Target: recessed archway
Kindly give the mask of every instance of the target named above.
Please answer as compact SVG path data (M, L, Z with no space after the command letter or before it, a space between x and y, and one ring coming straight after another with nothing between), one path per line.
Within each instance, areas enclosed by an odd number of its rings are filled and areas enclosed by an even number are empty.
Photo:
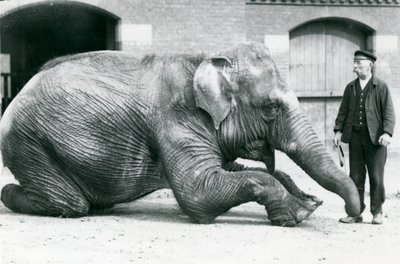
M76 2L48 3L44 2L24 7L9 13L0 19L0 53L9 55L11 70L9 78L11 78L11 87L4 91L2 107L4 109L10 102L24 85L33 75L39 71L41 65L52 58L68 54L97 50L113 50L117 49L116 38L116 28L119 18L99 8ZM7 74L3 74L3 82Z

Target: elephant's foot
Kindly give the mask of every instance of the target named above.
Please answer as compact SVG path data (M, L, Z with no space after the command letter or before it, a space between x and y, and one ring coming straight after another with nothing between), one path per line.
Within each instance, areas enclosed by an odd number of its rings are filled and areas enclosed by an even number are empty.
M318 206L322 204L322 201L317 198L315 202L314 199L307 199L305 200L297 198L289 194L284 200L274 200L270 202L265 206L268 214L268 217L272 224L278 226L287 226L292 227L304 220L316 210Z
M324 200L322 200L317 197L313 195L302 192L302 196L298 198L300 198L302 200L306 201L310 201L315 202L317 206L322 205L323 201Z
M1 200L7 208L11 209L12 211L29 214L34 214L39 210L28 198L22 187L18 185L14 184L6 184L8 185L4 186L1 192Z
M21 186L14 184L8 184L1 190L1 200L5 206L13 211L26 214L54 216L69 217L78 217L87 215L89 208L88 202L83 198L71 195L67 197L54 192L52 194L53 196L43 192L43 190L39 193L28 192Z

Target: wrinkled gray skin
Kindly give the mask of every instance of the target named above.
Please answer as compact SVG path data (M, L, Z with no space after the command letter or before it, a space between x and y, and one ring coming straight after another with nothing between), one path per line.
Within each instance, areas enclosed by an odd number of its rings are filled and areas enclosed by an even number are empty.
M181 207L195 222L206 223L233 207L254 200L265 207L273 225L292 226L303 220L317 208L322 201L299 190L287 174L275 170L274 149L282 150L323 187L338 194L345 200L347 213L352 216L358 215L360 208L358 195L354 184L335 164L325 150L299 108L297 98L281 79L274 63L264 46L256 43L246 43L220 53L208 56L200 55L148 56L139 60L124 52L95 52L60 58L48 63L24 88L8 108L0 124L1 148L4 163L19 181L20 185L8 184L2 190L1 199L8 208L20 213L70 217L86 216L93 209L110 207L115 204L130 201L161 188L170 187ZM269 170L246 168L233 162L238 157L263 161Z

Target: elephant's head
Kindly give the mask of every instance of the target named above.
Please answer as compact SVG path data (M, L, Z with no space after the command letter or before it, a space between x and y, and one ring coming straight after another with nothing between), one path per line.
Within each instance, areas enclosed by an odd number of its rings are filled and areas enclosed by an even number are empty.
M323 187L341 196L346 202L346 211L350 216L358 215L360 210L359 196L352 181L334 162L316 135L300 108L298 100L294 93L281 78L277 68L264 45L253 43L247 43L227 51L211 56L200 64L194 76L194 90L196 104L210 115L217 130L223 151L235 157L234 151L254 142L265 142L265 147L258 149L271 153L271 149L277 149L283 151L293 160L308 174ZM270 157L269 153L260 153L259 156Z

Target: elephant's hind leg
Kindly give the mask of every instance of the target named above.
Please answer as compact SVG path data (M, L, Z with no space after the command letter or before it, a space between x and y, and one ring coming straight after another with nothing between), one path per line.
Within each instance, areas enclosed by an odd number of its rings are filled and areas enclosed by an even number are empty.
M49 194L39 190L34 192L26 191L22 186L14 184L7 184L1 191L1 200L7 208L18 213L40 215L54 216L71 217L78 217L87 215L89 210L89 204L84 197L74 197L74 194L67 198L57 194L52 194L51 198Z
M17 147L4 149L3 154L4 164L8 167L20 184L21 185L9 184L4 187L1 192L1 199L5 206L16 212L28 214L69 217L77 217L87 215L90 207L90 204L81 190L78 186L65 171L65 166L61 165L55 153L48 153L41 145L34 142L28 142L31 144L23 144Z

